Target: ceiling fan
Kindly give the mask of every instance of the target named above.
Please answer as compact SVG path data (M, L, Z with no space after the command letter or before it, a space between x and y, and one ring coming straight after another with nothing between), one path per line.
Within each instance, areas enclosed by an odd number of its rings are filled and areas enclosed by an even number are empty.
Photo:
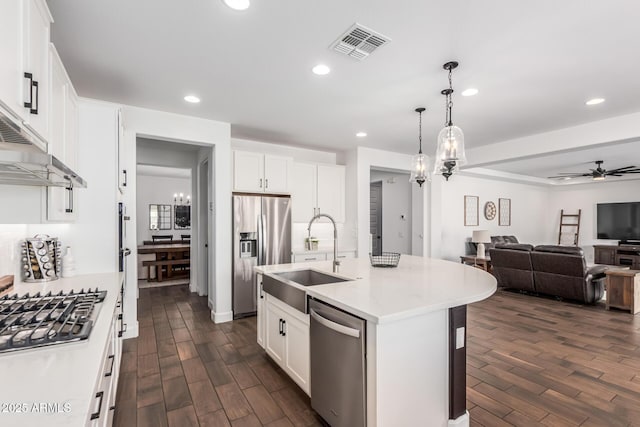
M595 161L597 166L596 169L589 169L591 172L583 173L560 173L556 176L547 177L553 179L568 179L582 177L590 177L594 180L604 180L608 176L614 176L618 177L627 174L633 174L640 173L640 168L633 166L629 166L611 170L607 170L601 167L604 162L601 160Z

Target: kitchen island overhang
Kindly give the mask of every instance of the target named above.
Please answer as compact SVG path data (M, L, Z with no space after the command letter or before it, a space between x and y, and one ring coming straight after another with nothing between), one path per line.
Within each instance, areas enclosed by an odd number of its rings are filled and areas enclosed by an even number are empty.
M448 261L403 255L397 268L382 269L371 267L368 258L343 260L340 270L336 275L348 281L312 286L304 286L289 282L288 284L306 292L307 296L326 303L366 320L366 426L411 425L421 422L431 426L468 425L469 421L464 402L460 403L460 396L466 396L465 382L466 338L466 305L490 297L496 290L496 279L482 270ZM324 273L331 273L333 264L329 261L255 267L259 274L274 277L275 273L308 269Z

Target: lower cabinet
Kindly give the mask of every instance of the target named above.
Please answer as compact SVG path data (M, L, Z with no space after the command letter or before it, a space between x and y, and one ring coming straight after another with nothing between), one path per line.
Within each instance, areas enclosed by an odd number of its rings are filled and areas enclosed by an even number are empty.
M263 309L258 308L258 322L262 314L264 322L264 347L267 353L302 389L305 393L310 394L310 353L309 316L296 310L269 294L265 294Z
M97 379L92 398L92 404L90 408L86 425L93 427L112 427L115 410L116 395L118 383L122 349L121 335L122 329L122 292L120 292L114 313L112 318L108 341L103 356L102 367Z
M262 289L262 274L256 274L257 286L257 318L257 342L264 350L265 346L264 339L265 333L265 294Z

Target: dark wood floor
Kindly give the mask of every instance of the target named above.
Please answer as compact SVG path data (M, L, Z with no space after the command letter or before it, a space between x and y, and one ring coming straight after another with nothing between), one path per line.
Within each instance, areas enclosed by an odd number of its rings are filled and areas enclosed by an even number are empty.
M265 354L256 342L256 323L254 317L218 325L210 321L206 298L190 294L186 285L151 289L141 289L138 310L140 332L138 338L125 340L114 423L115 427L144 426L156 427L165 426L266 426L275 427L300 426L321 426L319 419L311 409L309 399Z
M640 317L617 311L606 312L602 305L592 307L500 291L490 299L470 306L468 316L468 405L472 426L617 426L640 425ZM321 426L320 421L310 407L308 398L264 353L256 343L255 317L218 325L210 321L205 298L190 295L186 286L141 290L139 304L140 337L125 341L115 421L115 426Z
M468 321L467 396L472 425L495 426L617 426L640 425L640 317L619 311L606 311L602 303L596 306L589 306L500 291L489 299L469 306Z

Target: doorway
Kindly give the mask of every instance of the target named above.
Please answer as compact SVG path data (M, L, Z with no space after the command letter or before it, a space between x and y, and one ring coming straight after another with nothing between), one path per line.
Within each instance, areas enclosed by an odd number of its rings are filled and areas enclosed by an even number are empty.
M198 221L199 225L198 236L198 244L201 249L200 275L201 279L198 288L198 293L201 295L205 294L208 289L210 280L209 271L209 241L210 219L209 211L211 206L209 185L210 181L209 166L209 160L207 158L199 164L198 197L200 201L198 211Z
M370 218L371 250L373 255L385 252L393 252L402 254L423 256L423 211L424 189L409 182L410 174L403 170L370 167Z
M380 181L370 183L370 223L371 245L371 255L378 256L382 254L382 232L383 234L382 225L382 182Z

